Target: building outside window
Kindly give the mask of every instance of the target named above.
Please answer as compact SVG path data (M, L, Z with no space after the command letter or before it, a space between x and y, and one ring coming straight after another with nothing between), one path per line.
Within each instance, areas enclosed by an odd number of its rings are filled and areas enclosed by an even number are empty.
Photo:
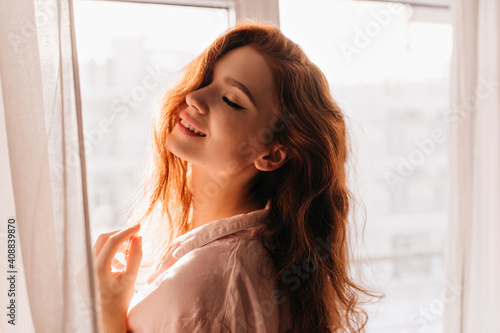
M446 155L446 125L442 118L449 107L449 77L452 46L452 33L449 8L417 6L375 1L337 1L315 0L306 2L295 0L281 0L280 5L280 24L283 32L302 47L308 55L324 72L329 82L333 96L348 117L357 161L356 180L360 188L360 196L366 207L365 250L358 253L362 260L367 256L365 270L372 282L385 287L386 299L369 307L370 318L367 333L442 332L441 317L444 303L440 300L442 290L450 287L443 280L443 252L446 215L447 160Z
M414 6L376 1L324 0L280 0L279 5L280 27L285 35L297 42L326 75L334 98L347 116L356 161L355 181L359 189L359 195L366 208L365 248L355 255L365 264L367 278L383 288L387 296L383 301L367 308L370 318L367 333L441 332L442 304L439 300L442 291L450 286L443 278L443 246L446 217L447 160L445 143L446 129L442 116L449 107L449 76L452 35L449 9L440 7ZM109 1L77 1L75 5L75 21L82 96L90 212L93 240L100 233L122 226L134 191L139 186L150 144L150 118L153 104L180 75L180 70L232 24L229 8L217 8Z

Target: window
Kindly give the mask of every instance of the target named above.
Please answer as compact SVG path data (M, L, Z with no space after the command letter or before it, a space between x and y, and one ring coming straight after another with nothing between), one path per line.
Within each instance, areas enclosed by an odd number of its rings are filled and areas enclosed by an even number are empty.
M441 117L448 108L448 87L452 34L447 7L422 7L375 1L325 0L300 1L284 0L279 3L281 28L286 35L298 43L327 76L334 97L348 117L358 164L355 173L367 211L365 239L374 281L383 286L387 296L382 302L367 309L371 314L367 332L416 332L425 328L426 332L440 332L442 308L437 301L446 285L442 275L443 263L442 256L446 213L446 126ZM218 8L110 1L78 1L74 3L78 57L80 69L90 211L93 239L100 233L123 225L133 191L139 185L150 140L150 116L153 103L178 78L180 69L197 55L231 24L232 15L230 8Z
M200 53L220 34L229 27L231 16L228 8L216 8L137 3L77 0L74 5L77 47L80 70L85 145L87 164L89 206L93 241L99 233L123 227L126 212L130 207L133 192L140 184L150 143L150 119L153 104L180 75L180 70Z
M448 92L452 36L449 10L445 7L424 7L374 1L342 1L320 0L309 1L283 0L280 4L280 19L282 32L301 46L308 55L324 72L329 82L333 97L348 116L357 162L356 174L361 198L366 207L365 246L370 258L371 279L382 286L387 298L368 308L370 318L367 332L440 332L443 301L439 298L444 287L442 255L446 217L446 125L442 117L449 107Z

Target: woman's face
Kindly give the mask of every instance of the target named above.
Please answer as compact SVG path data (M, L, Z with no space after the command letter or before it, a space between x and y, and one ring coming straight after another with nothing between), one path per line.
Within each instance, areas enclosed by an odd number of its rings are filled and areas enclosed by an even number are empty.
M264 145L272 141L276 131L281 129L275 126L279 116L275 104L273 93L274 84L272 74L265 60L256 50L249 46L244 46L232 50L225 54L215 65L213 73L213 80L206 86L190 93L186 97L186 106L179 110L178 117L174 128L167 138L167 149L177 156L193 164L205 167L217 172L233 173L244 169L257 167L262 170L266 169L258 162L270 152L263 149ZM206 136L201 136L185 128L179 119L184 120Z

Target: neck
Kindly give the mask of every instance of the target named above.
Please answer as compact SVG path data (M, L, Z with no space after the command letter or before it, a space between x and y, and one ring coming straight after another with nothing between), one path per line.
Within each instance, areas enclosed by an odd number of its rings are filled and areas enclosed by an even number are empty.
M248 185L253 176L257 173L247 172L246 174L242 172L237 175L229 175L226 173L207 172L207 170L194 165L192 165L192 182L193 204L193 217L191 223L190 230L208 223L215 220L249 212L265 208L265 205L254 201L250 198Z

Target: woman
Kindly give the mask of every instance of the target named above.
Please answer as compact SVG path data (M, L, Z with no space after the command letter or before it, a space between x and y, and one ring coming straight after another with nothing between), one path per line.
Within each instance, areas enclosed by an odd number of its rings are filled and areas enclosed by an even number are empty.
M344 116L331 96L325 75L307 57L298 45L287 38L273 25L261 23L239 23L216 40L185 68L184 75L176 85L166 92L153 118L153 166L148 190L138 218L130 218L136 225L129 228L100 235L94 246L100 287L103 326L107 332L307 332L362 332L368 316L360 306L359 293L376 297L355 283L349 273L350 263L348 217L352 196L347 186L346 164L349 149ZM148 280L147 291L136 295L131 303L142 257L141 236L134 236L146 221L168 227L166 238L152 263L164 259ZM110 265L119 246L132 238L126 269L119 273L111 271Z

